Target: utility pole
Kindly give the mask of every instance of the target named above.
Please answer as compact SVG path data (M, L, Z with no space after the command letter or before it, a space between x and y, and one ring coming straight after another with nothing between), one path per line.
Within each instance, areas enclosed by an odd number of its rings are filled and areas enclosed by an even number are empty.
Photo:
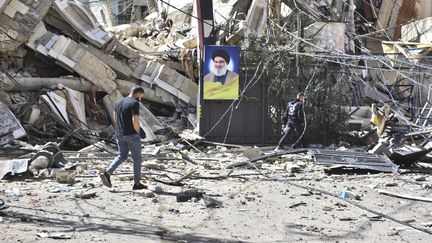
M202 97L203 95L203 65L204 45L213 45L216 43L216 39L213 33L214 29L213 6L212 1L204 0L196 0L196 4L198 23L198 48L199 46L197 57L198 55L199 85L199 91L197 105L197 113L198 127L200 135L204 134L208 128L204 127L204 118L203 114L206 108Z
M350 40L349 45L350 43L350 49L353 54L355 51L354 37L355 35L355 24L354 17L355 7L354 0L349 0L348 16L348 28L350 35Z
M113 26L117 25L117 19L114 19L114 16L112 6L111 0L105 0L105 3L109 13L109 16L108 16L110 19Z
M301 77L300 76L299 55L300 47L300 41L302 29L300 28L302 27L301 20L301 14L298 10L297 15L297 36L296 53L296 70L297 78Z

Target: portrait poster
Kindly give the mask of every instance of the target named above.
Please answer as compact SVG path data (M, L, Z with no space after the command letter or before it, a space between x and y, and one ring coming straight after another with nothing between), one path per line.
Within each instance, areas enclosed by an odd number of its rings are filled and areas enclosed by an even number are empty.
M210 100L234 100L238 98L239 93L240 47L238 46L205 46L204 59L204 68L203 91L203 99Z

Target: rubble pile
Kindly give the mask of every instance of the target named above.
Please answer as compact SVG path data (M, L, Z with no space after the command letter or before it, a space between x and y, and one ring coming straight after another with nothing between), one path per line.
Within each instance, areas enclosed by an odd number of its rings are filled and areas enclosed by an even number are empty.
M185 117L194 117L198 90L190 51L197 46L195 40L190 38L183 45L170 47L167 43L184 40L176 37L178 29L183 28L179 23L190 24L189 15L172 13L162 19L160 12L155 12L142 21L127 25L104 28L96 21L96 17L88 6L78 1L59 1L4 1L1 5L1 51L2 61L0 70L2 89L2 110L1 145L7 144L26 136L32 145L52 141L74 148L84 147L103 139L112 140L113 132L108 132L112 122L111 116L114 103L128 93L134 85L144 85L146 93L144 104L141 108L141 125L147 136L147 141L163 140L168 138L158 135L166 133L168 127L152 114L153 112L165 116L171 116L175 113ZM182 64L189 67L183 71ZM190 126L187 119L183 124ZM187 9L191 11L191 4Z
M308 239L335 239L350 229L361 227L365 233L352 235L349 239L371 239L396 240L407 237L416 242L420 242L431 233L429 211L431 181L427 176L416 174L395 175L382 173L359 175L357 169L354 174L348 173L328 175L327 165L322 166L318 158L307 154L308 150L304 149L274 153L271 148L258 148L243 146L226 146L197 143L193 146L194 140L144 146L143 151L143 180L150 188L131 192L129 189L133 179L132 164L128 163L120 167L112 179L113 187L109 189L102 186L98 174L115 155L108 152L101 152L97 144L79 151L62 151L62 157L70 163L60 168L41 169L38 175L28 177L17 172L11 179L0 183L3 189L4 206L0 205L0 216L9 229L1 239L34 239L41 240L58 236L77 241L114 241L126 234L132 239L158 240L221 241L226 238L253 239L257 241L286 239L297 240L304 238L305 233L309 234ZM52 156L42 150L32 157L41 162L43 157L50 161ZM287 236L283 224L293 225L292 233ZM345 151L348 160L354 153ZM65 223L59 226L57 217ZM107 233L104 227L114 227ZM230 225L237 225L234 231ZM17 228L22 222L21 231ZM33 210L43 212L34 214ZM362 161L366 164L374 162ZM30 209L23 205L31 205Z

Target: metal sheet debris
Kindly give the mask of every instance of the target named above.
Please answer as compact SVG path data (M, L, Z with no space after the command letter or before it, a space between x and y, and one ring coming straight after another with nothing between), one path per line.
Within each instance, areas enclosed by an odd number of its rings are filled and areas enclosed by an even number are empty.
M395 173L398 167L386 156L382 155L364 153L364 152L341 151L331 150L310 150L317 164L330 167L331 166L337 166L341 167L357 169L361 169L384 172Z

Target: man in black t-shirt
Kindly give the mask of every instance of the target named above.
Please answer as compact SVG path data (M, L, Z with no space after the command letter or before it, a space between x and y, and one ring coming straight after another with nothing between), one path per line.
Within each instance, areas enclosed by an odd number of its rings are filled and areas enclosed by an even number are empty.
M141 142L139 116L139 101L144 97L144 89L139 86L131 89L130 95L116 102L113 115L115 126L115 132L117 139L119 154L112 162L106 171L100 174L103 184L108 187L111 187L110 175L127 159L129 150L134 163L133 167L134 169L134 181L133 190L144 189L148 187L140 183L141 175L141 164L142 160L141 155Z
M283 135L279 141L275 151L279 150L283 144L285 140L291 136L294 132L298 134L297 141L295 142L300 142L301 146L304 147L302 138L304 130L304 113L303 106L305 95L302 93L297 94L297 99L294 99L288 102L286 112L284 116L284 123L286 123L286 129Z

